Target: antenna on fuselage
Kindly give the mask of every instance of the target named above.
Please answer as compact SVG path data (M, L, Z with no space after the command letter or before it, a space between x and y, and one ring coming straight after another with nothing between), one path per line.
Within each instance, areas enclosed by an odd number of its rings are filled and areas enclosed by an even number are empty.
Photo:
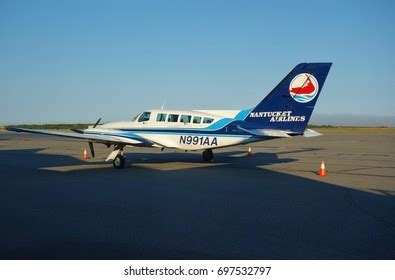
M163 110L166 103L166 100L165 99L162 105L161 108Z

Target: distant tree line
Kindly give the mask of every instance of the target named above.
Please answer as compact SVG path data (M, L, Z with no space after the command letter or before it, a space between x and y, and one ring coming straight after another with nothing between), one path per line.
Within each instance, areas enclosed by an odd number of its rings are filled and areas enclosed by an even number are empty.
M337 128L340 126L326 125L318 125L310 124L309 123L308 128Z
M93 125L91 124L83 124L77 123L79 124L27 124L13 125L5 126L5 128L14 127L20 128L37 129L80 129L84 129L88 128L89 125Z

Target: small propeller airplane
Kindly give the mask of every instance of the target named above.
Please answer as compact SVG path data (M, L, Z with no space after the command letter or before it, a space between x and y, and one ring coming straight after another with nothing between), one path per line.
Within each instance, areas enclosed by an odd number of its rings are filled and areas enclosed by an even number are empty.
M194 110L188 111L163 109L145 110L130 121L114 122L99 125L101 118L92 126L84 130L73 130L73 132L61 132L37 129L7 128L11 131L33 133L86 140L89 144L91 155L95 156L93 143L101 143L113 149L105 161L112 161L114 168L121 169L125 167L125 159L123 151L126 146L147 147L178 149L188 151L203 150L203 161L213 161L213 149L280 138L297 136L314 137L322 134L306 128L332 63L301 63L296 66L262 101L253 108L242 110Z

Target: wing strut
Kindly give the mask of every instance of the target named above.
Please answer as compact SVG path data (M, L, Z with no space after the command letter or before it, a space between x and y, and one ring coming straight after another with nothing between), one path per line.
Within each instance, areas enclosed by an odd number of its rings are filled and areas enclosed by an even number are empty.
M94 146L93 147L93 142L89 141L88 144L89 142L89 146L92 157L95 157Z

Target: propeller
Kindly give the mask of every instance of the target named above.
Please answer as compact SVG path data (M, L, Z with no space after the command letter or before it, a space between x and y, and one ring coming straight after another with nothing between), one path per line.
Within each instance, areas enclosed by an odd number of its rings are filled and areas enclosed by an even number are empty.
M95 128L100 122L102 118L101 116L94 125L93 128Z
M82 134L83 132L84 134L83 130L79 129L70 129L71 131ZM102 118L101 116L93 126L94 129L100 122Z
M95 156L94 148L93 143L94 142L88 142L89 144L90 152L92 157L94 158ZM101 116L94 125L93 128L95 128L100 122L102 118Z

